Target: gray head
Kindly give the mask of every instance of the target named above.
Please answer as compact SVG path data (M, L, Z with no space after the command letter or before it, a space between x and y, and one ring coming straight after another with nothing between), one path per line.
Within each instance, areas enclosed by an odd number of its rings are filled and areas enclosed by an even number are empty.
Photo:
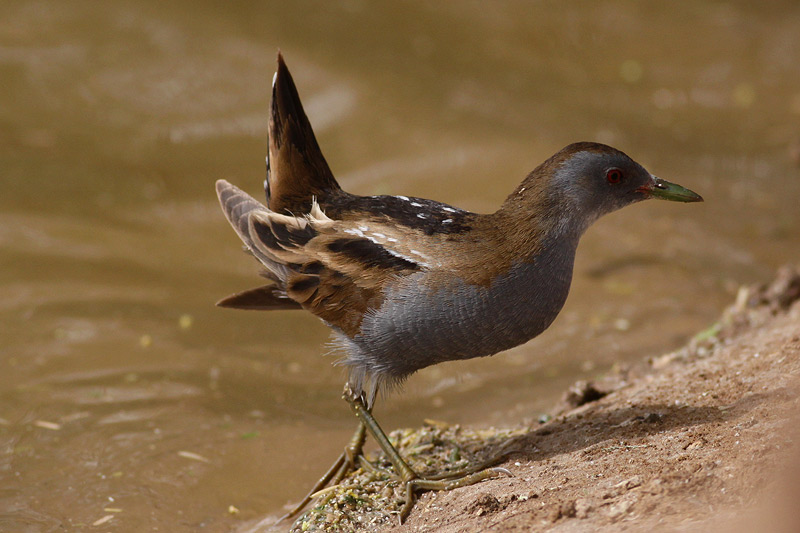
M569 145L557 153L532 174L542 172L538 179L544 179L547 193L563 211L562 215L578 224L581 233L599 217L633 203L650 198L687 202L703 201L700 196L689 190L656 177L624 153L607 145L584 142Z

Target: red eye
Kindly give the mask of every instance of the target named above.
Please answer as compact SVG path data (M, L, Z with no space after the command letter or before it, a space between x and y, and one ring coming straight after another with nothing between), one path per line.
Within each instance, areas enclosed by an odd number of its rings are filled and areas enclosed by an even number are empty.
M613 169L608 170L606 174L607 181L611 184L617 184L621 182L623 178L622 171L616 168L611 168Z

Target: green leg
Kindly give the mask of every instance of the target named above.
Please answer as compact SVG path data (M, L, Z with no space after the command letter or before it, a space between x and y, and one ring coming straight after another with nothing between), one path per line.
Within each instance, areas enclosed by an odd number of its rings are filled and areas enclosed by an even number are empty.
M359 458L363 458L363 448L366 438L366 429L363 423L359 423L356 431L348 444L345 448L344 454L346 456L350 471L354 470L358 466ZM346 473L337 479L333 484L338 484Z
M396 473L404 483L419 477L403 459L391 443L379 425L365 405L362 398L354 393L347 385L343 397L350 405L355 415L385 453L394 467Z
M394 467L396 473L404 484L406 489L406 501L399 517L401 525L413 507L415 490L450 490L474 484L480 481L494 477L501 473L512 475L509 471L503 468L490 468L477 471L462 471L446 477L449 479L423 479L407 464L385 434L371 413L366 407L362 398L346 385L343 397L350 405L354 413L366 429L379 445ZM485 463L479 466L485 467Z

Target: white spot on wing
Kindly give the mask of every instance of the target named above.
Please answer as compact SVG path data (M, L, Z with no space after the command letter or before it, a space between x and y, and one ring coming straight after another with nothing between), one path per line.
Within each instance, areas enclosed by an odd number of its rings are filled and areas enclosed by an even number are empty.
M410 257L390 248L383 248L387 251L392 255L425 268L430 268L431 266L429 262L427 262L428 258L423 254L418 251L414 250L409 250L410 253L420 257L426 261L421 261L418 259Z
M411 263L418 264L421 266L423 266L427 267L428 265L420 262L402 254L396 251L389 248L385 248L385 250L389 252L390 254L394 256L402 259Z
M444 224L448 224L453 222L453 220L451 219L446 219L441 222Z
M342 231L347 234L356 236L361 237L365 237L364 233L358 229L346 229Z
M396 196L396 198L397 198L404 201L409 201L409 198L405 196Z
M419 218L423 219L427 218L427 214L423 213L418 213L416 216Z
M388 237L382 233L374 232L371 234L364 233L368 228L364 226L360 226L359 228L353 228L343 229L342 232L346 234L351 235L368 240L373 243L380 246L394 256L419 265L425 267L429 267L428 263L422 263L385 246L385 242L395 243L399 242L396 238ZM425 256L418 252L414 252L415 254L427 259Z
M276 83L277 75L277 71L276 71L273 76L272 83L272 87L274 88Z
M417 202L411 202L411 205L415 207L423 207L423 205Z
M456 209L455 209L448 207L443 207L442 209L447 212L456 212Z

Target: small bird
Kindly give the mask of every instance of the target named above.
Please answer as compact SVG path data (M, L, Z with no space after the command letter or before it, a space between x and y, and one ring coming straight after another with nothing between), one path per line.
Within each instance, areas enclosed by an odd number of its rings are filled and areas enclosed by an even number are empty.
M489 356L521 344L541 334L557 317L569 293L577 244L584 231L602 215L649 198L686 202L703 201L699 194L654 176L623 152L600 143L582 142L568 145L534 169L493 214L479 214L432 200L406 196L357 196L341 189L323 156L281 53L273 81L264 205L223 179L215 185L223 212L247 249L262 265L266 285L229 296L217 303L224 307L264 310L306 309L330 327L348 373L344 396L360 421L349 446L311 492L338 481L365 459L361 451L367 431L380 443L406 487L406 500L400 521L410 512L416 490L446 490L498 475L504 469L480 467L439 480L421 479L401 458L370 414L379 391L395 388L415 371L441 362ZM309 501L311 494L287 516L295 515Z

